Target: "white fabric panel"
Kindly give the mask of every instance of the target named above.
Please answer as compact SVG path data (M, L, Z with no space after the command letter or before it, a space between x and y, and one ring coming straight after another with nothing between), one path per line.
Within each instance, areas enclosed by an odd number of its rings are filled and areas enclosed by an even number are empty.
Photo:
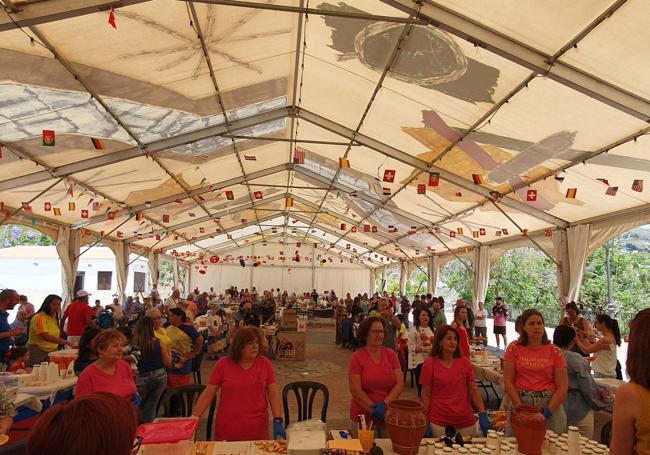
M569 301L577 301L579 296L587 254L591 230L591 224L577 226L567 229L567 238L569 257L570 281L568 296Z
M150 250L148 256L148 266L150 279L152 287L158 283L159 269L159 253L155 253L154 250Z
M474 310L478 308L478 302L485 302L485 299L489 282L490 274L490 246L482 246L479 248L474 250L474 257L473 292L473 297L472 302Z
M378 270L374 269L369 271L370 272L369 295L371 295L375 293L376 289L376 283L377 271Z
M557 270L557 278L559 297L568 297L570 279L569 258L567 243L567 234L565 230L559 230L553 233L553 245L556 259L558 263Z
M129 246L127 243L120 241L109 242L109 246L115 255L115 263L118 287L118 293L121 300L123 300L125 296L128 277L129 261Z
M243 267L236 265L225 265L217 267L222 270L221 271L220 281L218 289L223 290L232 286L235 286L241 289L250 288L250 281L251 275L250 275L252 267Z
M639 226L646 225L648 220L636 221L631 221L626 223L609 226L598 229L592 229L592 234L589 243L587 255L588 257L597 249L611 239Z
M364 269L360 269L356 270L347 270L342 274L343 278L342 288L340 293L335 290L339 296L343 296L347 291L353 296L359 293L362 294L368 292L369 288L367 282L368 272Z
M330 290L334 289L337 295L342 295L343 289L343 275L348 272L347 270L327 268L317 268L315 272L315 287L319 293L326 289Z
M437 290L439 278L440 270L440 257L436 255L428 257L427 263L428 273L428 292L433 295L437 295Z
M400 265L400 295L405 297L406 293L407 283L409 279L408 266L407 262L402 262Z
M172 266L173 272L173 285L174 289L178 289L179 283L179 273L178 266L179 268L178 260L175 258L173 261L173 268Z
M79 258L80 248L80 231L66 227L60 227L58 233L56 247L57 252L61 261L62 266L61 271L62 271L63 307L73 302L73 294Z
M283 291L285 289L283 281L283 277L282 268L276 267L256 267L252 269L253 279L253 286L255 286L259 292L266 290L279 288Z
M294 292L305 292L313 290L312 283L312 271L311 267L303 267L299 268L293 267L285 267L280 269L282 272L282 282L285 288L289 293ZM315 287L320 295L326 288Z

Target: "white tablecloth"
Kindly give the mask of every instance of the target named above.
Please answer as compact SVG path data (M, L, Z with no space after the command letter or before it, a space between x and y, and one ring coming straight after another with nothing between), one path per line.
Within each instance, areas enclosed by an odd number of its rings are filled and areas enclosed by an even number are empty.
M595 380L598 384L606 387L612 394L616 394L617 391L620 386L626 383L626 381L610 378L595 378Z
M40 400L47 400L49 397L53 402L57 392L74 387L77 382L77 376L69 378L61 379L46 385L40 386L35 386L29 385L20 387L18 391L19 393L34 395Z
M37 412L41 412L43 405L41 401L35 396L30 394L22 393L18 393L14 399L13 402L16 408L23 406L25 406Z
M471 361L474 373L477 380L482 380L489 381L502 387L504 386L503 377L503 373L499 370L493 366L492 361L497 361L500 359L489 357L487 361L477 360L473 360ZM488 361L490 364L488 365Z

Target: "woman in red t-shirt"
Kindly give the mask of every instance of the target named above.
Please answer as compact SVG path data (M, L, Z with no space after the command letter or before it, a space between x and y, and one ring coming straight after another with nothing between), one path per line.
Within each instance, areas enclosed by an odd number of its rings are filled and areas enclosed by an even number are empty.
M271 363L267 357L259 355L263 337L262 333L258 328L243 327L236 330L233 337L230 355L219 359L212 371L208 384L198 399L192 414L200 419L220 389L221 391L215 422L214 439L231 441L268 440L268 407L270 403L273 418L274 439L286 436L281 415L282 411L280 396L276 386L276 380Z
M430 423L426 436L431 437L441 437L446 435L446 426L452 426L463 435L475 436L476 432L476 419L474 415L473 404L479 412L479 421L481 429L485 432L491 427L482 398L476 384L472 366L469 360L461 354L458 330L449 325L444 325L437 328L434 338L431 354L423 364L420 380L422 387L422 401Z
M550 342L546 333L543 317L540 312L534 309L526 309L521 316L521 333L519 339L508 346L504 358L504 367L503 371L505 390L510 398L515 409L523 403L535 405L540 407L539 420L547 419L547 428L559 434L566 432L567 426L563 403L567 395L568 385L567 364L561 350Z
M459 344L462 355L469 359L470 357L470 350L468 328L469 330L467 306L462 305L457 305L454 311L454 320L451 325L458 332L459 338Z
M350 392L352 396L350 407L350 417L352 421L358 423L361 415L365 416L367 424L373 421L380 437L386 437L387 434L384 429L384 416L387 405L393 400L399 397L404 385L400 363L395 351L383 346L385 329L384 320L379 317L369 317L362 322L357 333L357 339L363 347L355 352L351 358L348 371Z
M126 336L114 329L105 329L92 339L92 348L98 355L98 359L83 370L79 377L76 387L75 398L97 392L108 392L133 402L139 405L139 398L130 365L122 359L124 347L127 343Z

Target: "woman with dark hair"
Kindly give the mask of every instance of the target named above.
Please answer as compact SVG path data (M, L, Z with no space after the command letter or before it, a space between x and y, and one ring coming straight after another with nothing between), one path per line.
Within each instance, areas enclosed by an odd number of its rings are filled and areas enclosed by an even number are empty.
M414 326L408 330L408 369L411 370L415 369L415 374L418 391L418 396L421 396L421 391L420 376L423 364L425 360L431 352L434 335L431 312L428 309L420 307L414 315Z
M612 440L610 452L616 455L647 455L650 451L650 311L650 307L638 312L630 323L629 340L626 367L630 382L622 385L617 390L614 405Z
M127 341L125 336L116 329L104 329L92 339L91 348L97 353L98 359L84 370L79 377L76 387L75 398L98 392L108 392L137 404L140 402L130 365L122 359L123 355L123 347Z
M229 356L219 359L213 369L208 384L198 399L192 414L200 419L216 395L220 390L220 397L215 422L215 440L239 441L244 440L268 440L268 406L270 405L273 417L274 440L281 436L286 439L283 423L281 402L272 365L267 357L260 355L260 345L261 331L252 327L245 327L235 330Z
M575 331L578 338L589 339L592 334L592 327L587 319L580 315L580 310L575 302L568 302L563 311L563 316L561 317L559 325L566 325L572 327ZM573 350L584 356L589 356L585 352L581 351L580 346L576 343Z
M550 342L546 333L543 317L540 312L534 309L526 309L521 316L521 333L519 339L509 344L504 357L504 366L503 370L505 390L511 400L513 407L516 408L523 404L535 405L540 407L539 420L547 419L547 428L561 434L566 431L566 416L562 404L566 397L568 386L567 365L561 350Z
M191 380L191 367L192 359L198 355L202 350L204 341L202 337L192 324L188 323L185 311L179 308L173 308L169 310L169 320L171 325L166 328L166 333L171 342L172 366L167 372L167 386L171 388L189 384Z
M601 397L599 389L591 373L591 368L585 359L579 354L572 351L576 334L573 328L564 324L555 329L553 336L553 343L560 348L567 363L568 385L568 393L564 404L564 408L567 419L567 425L577 427L582 436L592 439L594 428L594 409L601 409L611 403L611 398Z
M170 349L162 344L154 332L154 320L148 316L144 316L136 323L131 343L140 353L137 364L138 374L136 381L136 387L141 398L140 408L142 412L144 423L152 422L156 415L157 406L167 384L167 374L165 368L172 368Z
M358 423L361 415L365 415L366 422L373 421L380 437L384 437L387 434L384 427L384 417L386 406L393 400L398 398L403 389L403 378L400 364L396 352L392 349L383 346L385 331L384 319L380 317L369 317L362 322L358 328L357 337L361 348L353 353L348 367L349 387L352 398L350 405L350 417L353 422Z
M27 366L31 367L44 361L49 361L49 353L58 349L60 345L67 345L74 348L73 342L60 338L59 315L62 300L58 295L50 294L44 300L39 310L32 318L30 322L28 343L29 355Z
M591 364L595 377L600 378L616 378L617 358L617 346L621 346L621 336L618 321L605 314L596 315L595 330L603 335L593 344L579 336L576 336L575 340L581 351L586 354L593 354L593 359Z
M468 358L462 356L460 348L458 330L449 325L443 325L436 329L431 355L427 358L423 365L420 380L422 387L422 401L429 424L427 431L427 437L438 437L445 436L447 426L452 426L463 435L475 436L476 432L476 421L472 403L479 412L479 422L481 429L484 433L491 427L482 398L476 384L473 368Z
M54 453L70 455L129 455L133 453L133 446L138 422L136 409L127 402L110 393L98 392L53 406L38 419L28 440L27 455L50 455Z
M454 320L451 324L452 327L456 329L459 335L459 343L462 354L469 359L470 357L470 340L468 316L468 308L463 304L458 304L454 310Z
M95 326L87 326L80 338L78 356L74 363L74 372L78 378L84 369L96 361L98 357L96 352L92 348L92 341L102 330Z

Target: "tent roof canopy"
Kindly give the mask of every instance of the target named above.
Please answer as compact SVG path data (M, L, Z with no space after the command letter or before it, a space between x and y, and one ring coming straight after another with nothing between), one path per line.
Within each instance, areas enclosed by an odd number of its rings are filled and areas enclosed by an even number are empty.
M119 2L92 0L3 1L6 10L0 16L0 141L2 145L0 196L6 221L70 225L102 238L121 239L136 247L199 255L217 254L274 237L298 239L371 267L498 242L518 241L523 233L545 233L630 210L648 218L650 197L642 184L650 182L650 107L648 29L643 18L650 16L650 4L641 0L580 0L556 5L532 0L501 2L501 9L477 0L384 0L314 1L305 9L299 1L202 0L193 2L162 0Z

